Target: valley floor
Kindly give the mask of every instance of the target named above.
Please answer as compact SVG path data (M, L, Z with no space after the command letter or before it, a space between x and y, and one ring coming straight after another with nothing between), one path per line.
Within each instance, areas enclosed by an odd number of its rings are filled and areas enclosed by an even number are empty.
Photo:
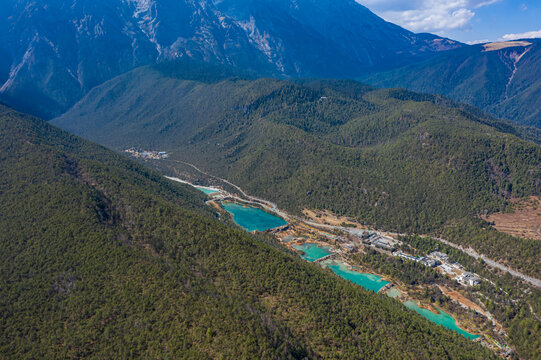
M352 218L340 217L328 211L306 209L300 214L293 215L281 209L273 202L250 195L236 184L207 172L190 163L177 159L144 161L164 173L175 176L178 180L197 187L209 196L207 204L214 207L224 221L231 221L231 214L224 209L223 203L232 202L240 204L247 208L255 207L285 219L289 225L261 230L279 241L281 245L306 259L331 270L338 275L363 286L352 277L374 276L384 282L373 291L384 293L398 300L427 318L439 315L447 316L447 324L454 324L457 331L472 335L479 334L477 340L500 355L519 354L526 349L535 348L530 339L524 342L522 333L517 333L516 323L523 326L537 319L538 308L536 295L541 287L541 281L510 268L505 264L494 261L468 247L467 242L463 244L466 248L447 240L425 235L414 235L388 232L369 227ZM327 249L329 253L310 258L295 248L310 246ZM518 311L526 307L532 313L523 320L509 320L509 311ZM450 255L454 260L443 259L436 266L431 262L438 259L433 256L434 249L439 249Z
M218 210L222 216L227 216L222 203L231 201L248 206L258 207L268 212L276 214L287 221L288 225L266 230L280 240L283 246L302 255L303 251L296 250L301 246L311 244L329 251L311 260L325 267L338 264L350 273L371 274L389 283L376 290L400 301L422 314L423 309L431 310L433 316L452 316L451 327L467 336L480 342L502 355L510 351L505 339L507 336L503 328L483 305L473 297L470 288L465 285L459 285L452 289L448 287L425 284L414 286L407 285L395 277L380 273L358 263L354 257L359 254L375 251L386 256L407 258L417 262L421 259L405 252L381 247L388 243L396 248L401 245L400 239L404 234L382 232L362 226L351 219L337 217L327 211L323 212L304 210L305 218L291 215L280 209L274 203L248 195L238 186L227 181L205 173L206 175L222 181L236 190L237 194L229 192L218 186L199 188L210 196L208 204ZM451 308L447 307L442 313L442 304L436 304L421 298L420 293L438 290L459 306ZM458 264L444 264L443 268L439 265L436 270L453 279L458 279L465 272L463 267ZM177 178L169 177L167 178L195 186L189 182ZM367 235L371 235L372 243L362 240ZM195 169L202 171L190 164Z

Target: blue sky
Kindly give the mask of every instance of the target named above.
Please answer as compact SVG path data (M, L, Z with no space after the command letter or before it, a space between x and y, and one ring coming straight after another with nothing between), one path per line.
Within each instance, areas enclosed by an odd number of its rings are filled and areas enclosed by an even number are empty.
M355 0L370 9L383 18L415 32L429 32L444 36L464 42L482 42L502 40L509 40L522 37L541 37L541 0Z

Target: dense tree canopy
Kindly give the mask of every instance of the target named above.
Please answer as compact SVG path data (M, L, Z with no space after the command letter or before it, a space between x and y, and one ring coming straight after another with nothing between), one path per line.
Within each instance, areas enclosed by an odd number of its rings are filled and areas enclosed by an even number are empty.
M95 89L81 102L55 123L75 133L116 149L139 146L170 151L172 160L189 161L212 173L231 180L253 194L274 201L282 208L298 213L304 208L327 209L337 214L350 216L375 227L413 233L445 232L455 239L457 231L463 235L459 240L496 259L508 262L521 271L540 277L539 246L533 248L528 241L503 236L495 232L474 235L463 226L447 228L452 225L466 223L478 228L484 225L474 220L479 215L508 209L509 198L535 195L541 193L541 146L520 138L529 137L509 124L489 117L473 107L457 104L440 96L425 95L397 89L378 90L354 81L322 80L285 81L266 79L227 78L223 72L202 77L200 67L194 67L192 77L190 71L170 65L154 68L141 68L117 78ZM177 162L155 164L163 170L179 167Z
M103 148L63 132L39 120L20 115L2 106L0 113L0 257L0 353L11 358L285 358L426 358L486 359L492 356L489 351L457 334L435 325L390 299L364 290L248 234L219 223L203 203L203 195L185 186L167 181L157 174Z

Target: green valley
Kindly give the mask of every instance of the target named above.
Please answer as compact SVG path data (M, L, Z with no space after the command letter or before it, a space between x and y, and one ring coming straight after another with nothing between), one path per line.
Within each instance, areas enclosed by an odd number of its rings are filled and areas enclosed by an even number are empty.
M353 81L307 80L294 82L269 79L250 80L240 77L197 75L202 70L186 71L183 64L141 68L116 78L95 89L69 112L52 123L119 151L134 146L167 150L170 154L169 160L150 163L163 171L173 174L181 168L177 160L188 161L237 184L252 194L275 202L282 208L298 214L304 209L326 209L338 215L350 216L367 225L402 232L443 234L472 247L496 260L500 260L525 273L540 277L539 248L532 240L514 238L494 231L477 216L507 209L510 199L538 194L541 190L541 147L508 123L496 120L471 107L458 104L439 96L424 95L401 90L377 90ZM460 237L460 233L476 234L471 237Z
M173 182L115 153L59 130L43 121L0 107L0 228L1 254L3 261L0 267L0 353L9 358L126 358L140 357L161 358L213 358L220 357L267 358L343 357L423 358L491 358L487 350L455 333L434 325L386 297L374 295L278 249L269 238L252 236L219 223L203 202L204 194L195 189Z
M349 0L3 0L0 9L0 359L284 359L539 360L541 352L541 68L541 2L490 0L437 1Z

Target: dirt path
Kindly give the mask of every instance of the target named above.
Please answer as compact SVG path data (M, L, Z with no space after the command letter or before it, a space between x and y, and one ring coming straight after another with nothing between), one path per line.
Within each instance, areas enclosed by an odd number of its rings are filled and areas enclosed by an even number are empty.
M306 217L312 220L317 223L325 225L340 226L344 223L355 225L356 227L360 227L360 225L344 216L336 216L330 212L326 210L322 211L316 211L308 209L301 210Z
M462 304L471 309L472 309L485 316L489 318L490 314L480 307L482 306L475 303L457 291L449 289L444 286L438 285L438 287L442 292L446 296Z

